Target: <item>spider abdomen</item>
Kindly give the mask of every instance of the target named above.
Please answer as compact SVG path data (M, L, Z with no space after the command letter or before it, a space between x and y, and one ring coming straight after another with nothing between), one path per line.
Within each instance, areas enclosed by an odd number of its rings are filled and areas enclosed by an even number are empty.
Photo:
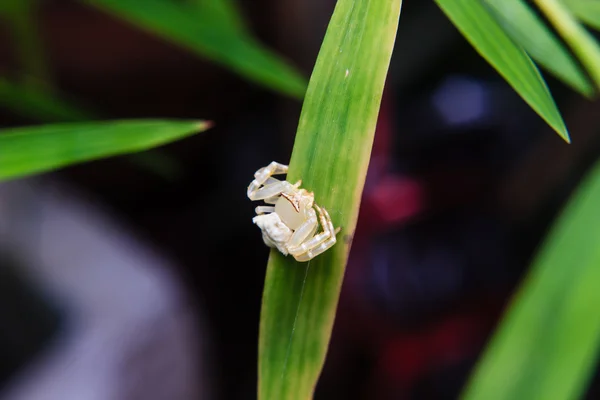
M305 221L304 210L300 205L296 208L294 203L290 201L288 197L281 196L275 205L275 212L279 215L281 219L290 229L295 230Z

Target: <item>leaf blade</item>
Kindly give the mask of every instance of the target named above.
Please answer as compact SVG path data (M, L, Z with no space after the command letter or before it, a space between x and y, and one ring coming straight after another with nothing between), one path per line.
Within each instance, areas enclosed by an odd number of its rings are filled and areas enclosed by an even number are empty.
M590 98L594 93L594 88L590 83L583 71L560 41L527 4L521 0L486 0L486 5L492 10L499 21L513 39L522 46L528 54L548 71L585 96Z
M304 188L315 192L316 202L328 209L335 225L342 227L337 244L308 263L301 264L276 252L271 252L267 269L261 314L259 350L259 399L303 399L311 398L325 358L330 337L351 240L354 232L382 94L400 14L401 2L397 0L338 0L313 72L302 109L287 180L294 182L302 178Z
M55 121L69 121L89 119L92 115L91 113L73 105L48 92L19 83L15 83L0 76L0 105L21 115L37 119Z
M511 399L580 399L593 372L600 347L600 315L596 312L600 304L600 291L596 290L600 278L600 247L597 242L600 235L600 211L597 206L600 199L600 164L597 164L584 180L557 221L534 261L528 275L520 287L486 349L461 397L466 400L475 399L506 400Z
M436 0L437 4L463 35L479 53L484 58L494 67L513 88L565 141L570 142L569 135L563 120L543 79L535 65L522 48L518 47L504 31L481 2L468 0Z
M73 164L106 157L142 151L174 141L208 129L211 123L203 121L150 120L122 120L111 121L53 124L29 127L4 129L0 131L0 181L17 178L53 170Z
M23 71L22 76L24 82L33 87L49 87L52 85L51 76L38 30L39 28L36 19L36 12L39 7L39 2L36 0L4 0L0 6L0 17L5 20L6 24L10 31L10 35L14 44L20 69Z
M598 88L600 88L600 45L595 39L576 19L569 11L569 10L561 1L553 0L534 0L537 5L571 47L582 63L585 67Z
M306 81L292 66L261 44L247 35L243 35L236 29L230 28L228 24L220 25L221 29L215 29L211 15L197 12L194 5L183 6L164 0L144 0L143 7L139 0L80 0L84 3L113 14L146 31L170 41L200 56L221 64L250 80L292 97L302 98L306 88Z
M568 8L571 13L588 25L600 31L600 5L597 1L583 0L563 0L564 5Z
M239 13L231 0L188 0L190 4L194 6L200 17L202 13L209 13L213 19L215 25L227 25L228 28L239 34L247 34L248 31Z

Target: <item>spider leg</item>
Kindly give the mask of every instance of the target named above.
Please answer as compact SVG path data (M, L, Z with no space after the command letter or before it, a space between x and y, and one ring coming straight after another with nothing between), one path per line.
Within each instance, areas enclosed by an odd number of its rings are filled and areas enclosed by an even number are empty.
M257 206L255 210L256 214L259 215L267 213L271 213L275 211L275 207L271 206Z
M264 202L268 204L276 204L279 199L281 193L277 193L277 194L271 197L263 199ZM266 181L265 186L270 185L275 183L279 183L282 182L274 178L270 178Z
M333 246L336 242L336 234L339 232L340 228L334 229L331 219L326 209L322 208L315 204L314 206L319 214L319 219L324 231L296 247L294 248L288 248L290 254L292 254L297 261L307 261L322 253Z
M284 192L292 192L296 190L295 186L286 181L277 181L277 182L262 187L256 190L250 191L249 187L248 197L254 201L258 200L271 199L279 195Z
M316 231L318 227L318 222L317 217L315 212L311 208L309 218L301 225L296 229L287 244L288 248L293 248L297 247L309 237L313 236Z
M279 193L278 195L268 198L264 199L264 202L267 204L272 204L272 205L276 204L279 199Z
M311 250L307 251L306 253L302 253L293 257L300 262L304 262L308 261L324 252L333 246L336 242L336 237L333 235L328 239L323 242ZM336 233L339 232L339 228L336 229Z
M251 182L248 188L247 193L248 197L252 199L251 195L256 193L265 182L273 175L286 174L288 170L288 166L283 164L278 163L273 161L268 166L258 169L254 175L255 179Z

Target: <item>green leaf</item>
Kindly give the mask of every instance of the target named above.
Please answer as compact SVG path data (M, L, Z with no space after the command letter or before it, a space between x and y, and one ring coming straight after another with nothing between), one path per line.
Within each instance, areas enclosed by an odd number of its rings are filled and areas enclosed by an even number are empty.
M38 30L39 25L35 17L36 12L39 7L38 0L2 0L0 3L0 16L6 22L6 26L9 30L9 36L11 39L11 44L15 50L24 83L32 87L49 87L51 84L50 73L45 58L43 49Z
M600 88L600 46L593 36L583 27L569 11L569 9L558 0L534 0L536 4L554 26L557 31L569 45L582 64L587 70L590 76L598 88Z
M204 17L208 14L212 17L210 19L214 26L218 27L222 27L223 25L239 34L247 34L249 33L240 14L231 0L188 0L190 4L195 6L199 17ZM203 19L209 22L208 18Z
M590 83L585 74L571 55L569 51L527 4L521 0L485 0L485 4L493 11L497 19L511 37L526 50L529 55L547 70L585 96L590 97L594 94L594 88Z
M470 0L436 0L437 4L453 23L484 59L486 59L528 104L567 142L571 141L562 118L546 85L536 66L523 49L516 45L481 2Z
M65 122L83 121L98 118L94 114L73 105L60 98L55 94L27 85L13 83L0 77L0 106L4 107L19 115L42 121ZM182 167L176 160L157 150L130 155L131 160L139 166L165 179L172 180L182 174Z
M592 27L600 30L600 3L596 0L563 0L564 5L568 8L570 12L585 23Z
M258 399L304 400L311 398L326 356L350 245L354 232L382 94L396 34L401 4L400 0L338 0L312 74L302 110L287 179L292 182L302 179L303 187L315 193L315 202L328 210L336 227L341 227L337 245L307 263L300 263L275 251L271 251L266 274L260 323Z
M72 121L89 119L92 115L88 112L83 110L60 99L54 94L24 84L12 82L4 78L0 77L0 106L4 107L20 115L45 121Z
M303 97L306 87L305 79L291 66L251 37L240 33L238 29L232 29L229 24L215 25L213 16L209 13L199 13L194 5L178 4L168 0L79 0L84 3L112 13L142 29L159 36L190 51L227 67L250 80L287 95L299 98Z
M594 371L599 351L600 337L600 238L600 166L598 163L583 182L553 228L494 335L467 386L463 398L467 400L480 400L550 399L561 400L581 398Z
M165 144L205 130L210 127L210 122L201 121L155 120L124 120L122 121L109 121L53 124L0 130L0 181L53 170L73 164L111 156L141 151Z

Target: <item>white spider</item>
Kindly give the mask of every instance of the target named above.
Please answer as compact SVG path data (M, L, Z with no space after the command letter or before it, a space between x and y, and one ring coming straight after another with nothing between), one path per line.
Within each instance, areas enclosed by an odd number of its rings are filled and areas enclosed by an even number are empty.
M336 242L336 235L341 228L334 229L330 216L326 210L314 203L314 194L300 188L301 180L294 184L273 178L272 175L287 174L288 166L276 162L272 162L267 166L260 169L254 174L255 179L249 185L247 195L252 201L263 200L268 204L274 204L274 206L256 206L256 215L252 221L261 229L264 242L269 247L276 248L285 255L290 254L298 261L302 262L310 260L333 246ZM323 229L321 233L315 235L318 228L319 222Z

